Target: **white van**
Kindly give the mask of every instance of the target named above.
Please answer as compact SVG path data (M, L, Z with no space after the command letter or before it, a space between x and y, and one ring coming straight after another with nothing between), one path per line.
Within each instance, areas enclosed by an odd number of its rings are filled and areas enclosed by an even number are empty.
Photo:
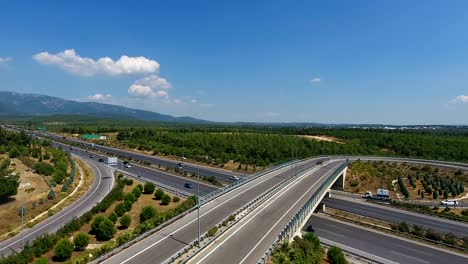
M454 200L444 200L446 201L441 201L441 204L444 205L450 205L448 206L452 205L450 206L458 205L458 201Z

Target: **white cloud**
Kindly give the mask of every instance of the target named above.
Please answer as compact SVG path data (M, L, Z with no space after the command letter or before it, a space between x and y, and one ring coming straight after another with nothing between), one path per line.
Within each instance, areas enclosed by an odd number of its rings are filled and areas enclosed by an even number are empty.
M55 65L71 73L83 76L92 76L100 74L115 76L115 75L136 74L144 74L157 72L161 65L157 62L144 57L129 57L125 55L121 56L117 61L115 61L108 57L100 58L96 60L89 58L79 56L74 49L69 49L55 54L51 54L47 52L42 52L33 56L33 59L42 64Z
M94 95L88 96L87 99L93 101L108 101L112 99L112 96L109 94L103 94L97 93Z
M167 92L163 90L159 90L155 91L151 87L134 83L128 90L129 95L137 97L168 97L168 93Z
M128 94L135 97L157 97L168 98L168 94L167 89L172 87L170 83L165 79L159 77L155 75L151 75L137 80L130 86L128 90Z
M13 60L11 57L10 57L0 57L0 65L9 65L7 64Z
M168 89L172 87L172 86L166 79L159 77L155 75L151 75L137 80L136 82L135 80L135 84L137 84L150 87L153 89Z
M311 78L310 83L315 84L316 83L320 83L321 82L321 78L317 77L316 77L312 79Z
M450 101L453 103L468 103L468 95L460 95L456 97L452 100Z

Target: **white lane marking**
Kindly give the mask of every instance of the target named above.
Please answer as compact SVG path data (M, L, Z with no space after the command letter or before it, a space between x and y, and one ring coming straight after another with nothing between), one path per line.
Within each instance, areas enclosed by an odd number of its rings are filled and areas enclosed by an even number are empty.
M123 264L129 261L154 246L158 244L175 233L176 233L182 229L195 222L198 219L193 219L193 220L182 226L169 234L165 236L161 239L151 244L145 248L126 259L119 263ZM282 168L283 171L279 172L274 176L268 177L270 178L265 178L261 181L250 187L249 188L242 191L230 198L224 201L218 205L209 210L205 213L200 216L200 218L204 216L217 208L233 199L242 194L262 183L276 176L277 176L285 171L288 171L289 168ZM271 173L278 172L276 171L275 171Z
M301 182L304 178L300 180L295 182L291 185L284 189L280 195L276 195L274 199L270 201L265 205L263 205L263 208L257 212L249 219L245 222L233 232L224 240L215 247L208 253L203 256L203 258L196 262L198 264L205 260L208 257L216 250L225 243L233 236L252 220L274 202L285 194L289 190L296 185ZM314 183L290 208L267 232L262 238L241 261L239 264L244 262L245 260L253 251L263 240L271 231L294 207L320 180L328 174L328 173L323 176L319 178L319 180Z
M0 248L0 252L1 251L9 247L14 244L19 242L23 239L28 237L36 233L44 228L48 226L71 213L78 207L85 202L98 190L101 183L101 172L98 167L90 162L89 164L93 166L98 170L99 174L99 180L98 185L97 185L95 190L86 198L78 204L74 206L71 210L65 213L61 216L54 219L52 221L41 227L36 229L22 238L20 238L2 248Z
M427 261L425 261L424 260L414 257L408 255L393 251L389 251L391 252L405 257L409 258L425 263L431 263Z
M330 231L325 229L321 229L320 232L323 232L330 233L337 236L344 237L346 236Z
M417 252L421 254L427 255L429 256L433 256L433 254L431 254L418 250L403 246L399 245L395 245L395 246L409 250Z
M320 223L322 224L333 228L341 230L347 232L353 232L347 229L342 228L332 225L325 223Z

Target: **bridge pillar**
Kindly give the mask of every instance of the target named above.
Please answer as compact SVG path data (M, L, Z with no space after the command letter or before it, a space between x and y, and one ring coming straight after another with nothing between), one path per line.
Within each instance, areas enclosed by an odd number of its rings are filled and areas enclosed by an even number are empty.
M337 179L334 184L333 183L332 189L339 190L343 191L345 186L345 182L346 176L347 167L346 167L341 174Z

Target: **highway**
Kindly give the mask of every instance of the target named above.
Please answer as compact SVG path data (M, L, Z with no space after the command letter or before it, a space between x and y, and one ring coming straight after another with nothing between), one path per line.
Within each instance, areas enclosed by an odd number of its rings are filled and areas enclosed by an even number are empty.
M421 264L438 263L463 264L468 263L468 255L463 256L432 247L406 240L386 235L371 231L351 225L335 221L328 218L313 215L308 221L305 227L311 225L315 228L315 233L322 241L324 239L338 243L342 245L386 259L385 263L396 263Z
M172 160L159 157L155 156L147 155L130 151L120 149L112 147L95 144L93 149L112 154L118 156L126 157L130 157L134 160L139 160L155 164L159 164L166 167L173 168L177 168L180 161ZM230 177L234 175L241 177L245 177L246 175L242 173L229 171L223 169L210 167L208 166L193 164L188 162L184 162L184 170L190 173L195 173L199 172L203 176L213 176L222 181L227 182L232 182L236 181L230 178ZM90 143L85 141L80 140L66 137L66 138L60 136L53 133L47 132L34 131L33 134L39 135L50 138L55 140L72 142L78 144L82 144L86 146L90 147Z
M322 182L338 167L344 162L342 161L335 161L322 167L317 171L280 191L269 200L254 210L245 218L232 227L232 232L225 233L201 253L189 261L194 264L205 263L236 263L241 264L246 263L256 263L268 249L281 231L294 215L300 209L319 187Z
M195 211L172 224L162 229L155 234L133 245L121 252L104 261L104 263L161 263L168 259L182 248L196 239L198 233L197 212ZM202 205L200 212L201 218L201 232L203 233L220 222L240 208L244 205L283 180L291 176L291 165L274 171L251 181L233 190ZM299 172L307 168L313 167L322 158L303 161L296 165L296 171Z
M390 207L354 201L346 197L347 198L325 198L323 201L327 207L329 207L372 218L395 223L406 222L413 225L420 225L440 233L452 233L461 238L468 237L468 224L431 216L410 212Z
M197 194L197 184L196 180L192 180L188 178L184 178L181 176L176 176L160 171L135 164L131 164L131 168L126 168L119 164L120 170L136 175L140 175L140 179L144 181L150 181L155 183L159 183L173 188L179 190L192 194ZM102 155L93 153L94 158L90 158L90 153L85 150L75 147L70 150L69 146L55 141L52 145L56 147L59 146L65 151L69 151L86 159L98 161L101 157L107 162L107 156ZM204 195L209 193L217 189L217 187L211 186L200 182L200 195ZM192 184L193 188L188 188L184 187L184 183L188 183Z
M0 255L8 255L15 251L21 250L21 241L23 236L25 243L43 234L50 233L54 233L68 221L75 217L78 217L88 211L97 203L103 199L112 188L114 181L114 177L111 169L103 164L92 161L86 161L95 176L92 184L84 195L73 203L52 216L37 224L32 228L23 230L23 235L19 234L0 243ZM6 219L2 219L4 222Z

